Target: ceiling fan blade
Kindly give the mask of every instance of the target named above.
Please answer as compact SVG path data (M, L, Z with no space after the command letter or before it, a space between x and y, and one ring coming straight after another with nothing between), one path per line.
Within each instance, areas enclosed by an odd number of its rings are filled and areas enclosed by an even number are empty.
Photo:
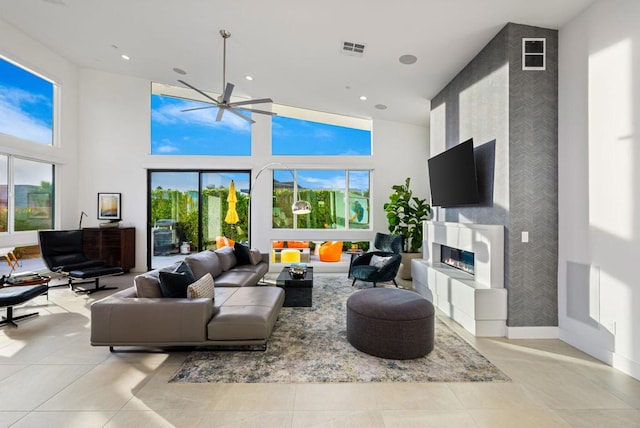
M249 100L231 103L229 105L232 107L243 105L247 105L263 103L273 103L272 99L268 98L263 98L265 99L259 99Z
M255 123L255 121L241 114L234 109L232 108L227 108L228 111L251 123Z
M239 110L241 110L246 111L263 114L274 116L278 114L277 113L263 110L246 108L244 107L232 107Z
M197 88L193 86L182 80L179 80L177 81L188 87L194 90L202 95L212 101L217 105L219 104L219 101L213 98L204 92Z
M225 104L229 104L229 99L230 101L231 94L234 88L234 84L230 83L227 83L224 92L222 99L222 103Z
M216 116L216 120L217 122L221 121L222 117L223 117L224 109L223 107L219 107L219 108L218 112Z
M199 110L208 109L218 107L215 105L209 105L211 106L200 107L192 108L188 109L180 110L182 112L186 112L190 111Z

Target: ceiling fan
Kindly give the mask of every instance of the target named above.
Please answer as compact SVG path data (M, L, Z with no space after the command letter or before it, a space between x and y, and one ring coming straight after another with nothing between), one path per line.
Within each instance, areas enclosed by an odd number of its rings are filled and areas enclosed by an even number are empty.
M219 109L215 120L219 122L222 118L225 110L230 112L251 123L256 123L251 118L241 114L238 110L275 116L277 114L269 111L240 107L240 106L264 103L273 103L272 99L268 98L241 101L237 102L230 102L231 95L235 85L226 81L226 41L232 35L226 30L219 30L223 40L223 94L217 99L210 96L203 91L188 83L182 80L177 80L182 84L194 90L211 101L213 105L203 107L199 107L181 110L183 112L213 108L217 107Z

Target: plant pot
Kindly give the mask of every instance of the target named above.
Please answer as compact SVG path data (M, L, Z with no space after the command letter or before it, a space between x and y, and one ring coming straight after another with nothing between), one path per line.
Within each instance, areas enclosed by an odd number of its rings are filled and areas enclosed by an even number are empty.
M417 259L422 258L422 252L408 253L404 253L404 251L401 255L402 259L399 271L398 272L398 276L402 279L408 280L412 279L411 270L411 259Z

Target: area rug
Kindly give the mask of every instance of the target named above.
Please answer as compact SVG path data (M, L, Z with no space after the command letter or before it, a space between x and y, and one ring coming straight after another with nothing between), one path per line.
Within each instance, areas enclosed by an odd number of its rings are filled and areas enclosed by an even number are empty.
M313 298L313 308L283 308L274 329L266 351L243 352L206 350L193 351L168 382L211 383L319 383L358 382L477 382L510 381L508 377L447 326L436 318L434 350L425 357L409 360L396 360L384 359L368 355L353 348L346 339L346 299L359 288L371 287L367 283L357 284L355 288L344 276L317 274L314 279Z

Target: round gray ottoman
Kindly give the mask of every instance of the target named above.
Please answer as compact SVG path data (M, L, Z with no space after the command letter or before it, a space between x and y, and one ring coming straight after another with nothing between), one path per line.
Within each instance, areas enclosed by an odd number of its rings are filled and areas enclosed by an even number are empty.
M379 357L390 359L411 359L421 357L432 351L434 346L434 307L429 301L417 293L407 290L384 288L372 288L359 291L351 295L347 301L347 338L350 344L362 352Z

